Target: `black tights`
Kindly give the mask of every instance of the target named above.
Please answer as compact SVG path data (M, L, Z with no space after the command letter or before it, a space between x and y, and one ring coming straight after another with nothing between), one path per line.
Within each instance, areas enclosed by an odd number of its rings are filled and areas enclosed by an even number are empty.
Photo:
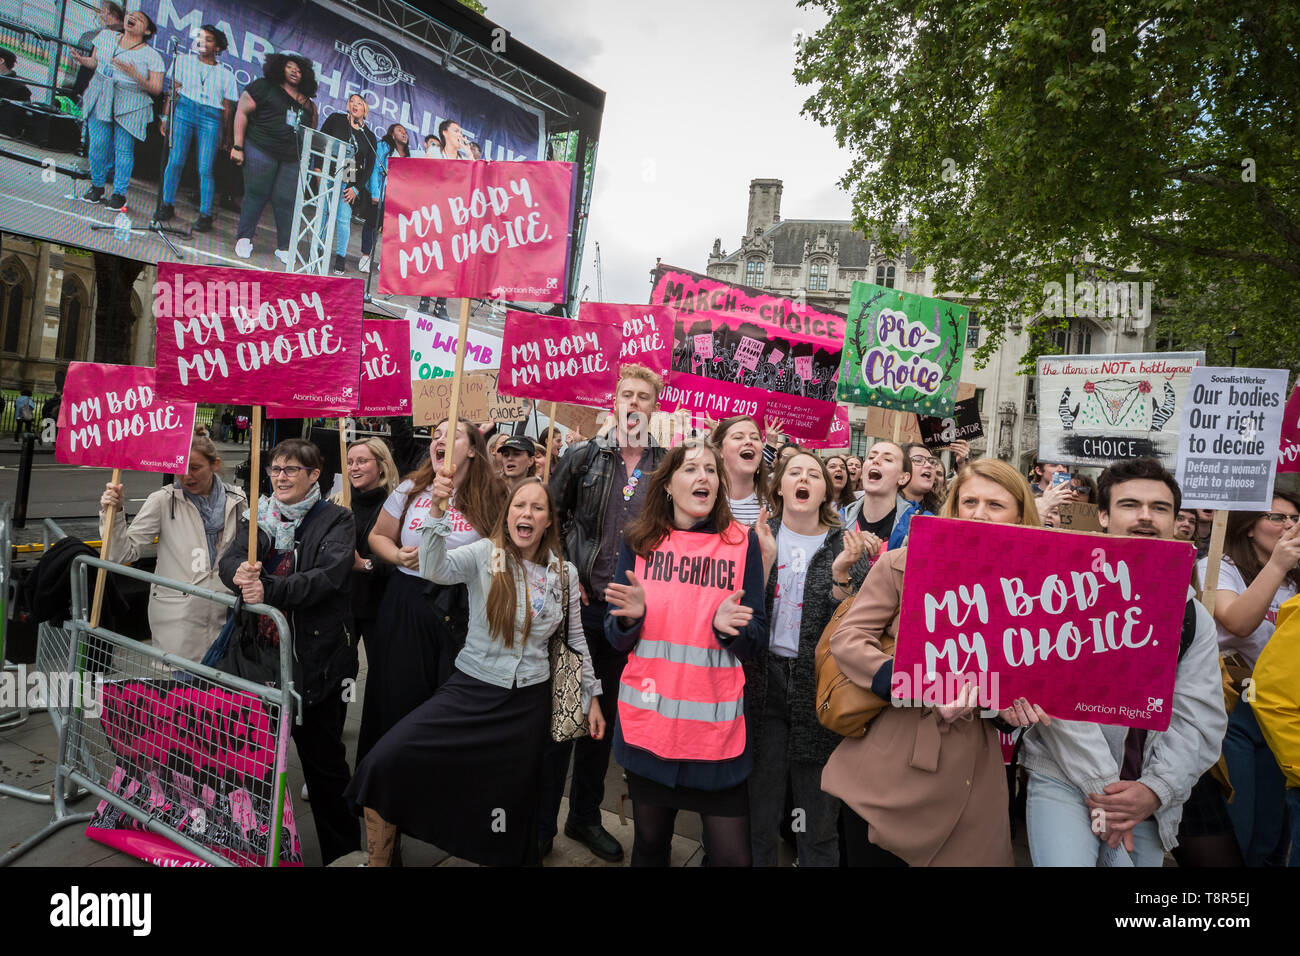
M1190 837L1179 835L1179 846L1171 851L1180 868L1230 867L1244 867L1245 863L1238 843L1234 833L1230 831L1225 833Z
M634 808L634 840L631 861L632 867L666 867L670 865L671 846L677 809L668 807L636 804ZM748 867L752 865L749 820L748 816L719 816L702 814L704 850L710 867Z

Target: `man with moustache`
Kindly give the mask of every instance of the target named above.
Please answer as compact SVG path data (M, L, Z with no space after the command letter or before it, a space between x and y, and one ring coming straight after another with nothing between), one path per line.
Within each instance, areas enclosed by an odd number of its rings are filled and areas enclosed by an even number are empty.
M1029 772L1027 822L1031 856L1035 866L1162 866L1165 851L1176 848L1183 806L1200 778L1218 759L1227 721L1219 669L1216 629L1213 619L1197 601L1189 583L1168 729L1160 732L1057 718L1048 726L1038 726L1024 736L1022 764ZM1172 539L1182 494L1174 477L1153 457L1115 463L1098 480L1099 522L1108 534Z

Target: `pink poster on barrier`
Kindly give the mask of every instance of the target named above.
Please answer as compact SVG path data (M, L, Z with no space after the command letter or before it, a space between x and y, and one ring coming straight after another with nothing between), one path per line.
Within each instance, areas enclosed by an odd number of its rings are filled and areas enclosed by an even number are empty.
M898 700L932 705L953 700L962 674L976 683L981 707L996 710L1023 696L1053 717L1164 731L1169 726L1178 651L1194 556L1191 543L1140 537L1111 536L921 516L911 522L891 695Z
M1277 472L1282 473L1300 472L1300 386L1296 386L1284 409Z
M388 320L367 317L364 321L361 367L361 402L355 414L371 416L405 416L411 414L411 369L410 324L404 320Z
M562 302L566 300L572 206L573 164L560 162L433 162L420 158L393 158L388 167L379 290L383 293L449 297L489 297L532 302Z
M671 373L674 328L676 319L674 311L666 307L629 304L582 302L577 318L581 321L608 324L620 330L621 338L618 365L633 363L643 365L667 380Z
M62 398L56 442L56 459L59 463L155 472L185 473L193 435L196 406L191 402L163 400L158 396L154 368L73 362L68 367Z
M674 335L673 394L659 405L666 411L684 408L718 418L724 409L760 409L738 413L781 418L789 435L797 439L824 439L834 414L834 400L847 317L813 308L803 303L667 265L657 267L651 303L675 308L678 316Z
M828 433L824 439L805 439L800 442L803 446L812 449L837 449L848 448L850 441L849 407L841 404L837 406L832 424Z
M622 340L622 328L609 324L540 316L532 313L507 311L503 338L499 388L514 397L605 407L612 406L617 377L617 368L613 359L619 352Z
M358 279L160 263L155 291L157 388L162 396L198 401L264 405L277 404L321 411L353 407L358 397L362 331L363 283Z

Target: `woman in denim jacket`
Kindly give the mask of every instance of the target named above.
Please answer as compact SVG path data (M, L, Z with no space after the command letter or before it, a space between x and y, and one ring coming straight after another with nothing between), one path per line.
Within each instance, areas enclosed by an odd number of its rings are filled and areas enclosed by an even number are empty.
M548 739L552 700L547 639L567 620L566 642L582 656L582 700L592 736L600 739L605 729L600 707L591 707L591 698L600 694L581 626L577 571L562 559L553 502L543 482L525 479L514 491L491 537L448 552L444 539L451 529L441 506L453 492L452 478L442 473L435 479L429 523L423 530L420 552L421 575L441 584L465 583L471 610L467 641L455 661L456 671L435 694L391 729L360 764L347 795L355 811L364 811L370 865L388 865L397 829L467 860L486 865L537 865L540 861L535 827L542 752ZM567 578L568 608L562 602Z

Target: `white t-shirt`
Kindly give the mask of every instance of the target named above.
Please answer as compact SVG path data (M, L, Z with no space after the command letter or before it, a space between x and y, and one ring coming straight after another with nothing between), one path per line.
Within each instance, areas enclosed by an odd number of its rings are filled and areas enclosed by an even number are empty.
M1235 651L1245 659L1251 668L1255 667L1256 660L1273 633L1278 611L1281 605L1298 593L1296 587L1287 578L1273 596L1263 622L1248 636L1242 639L1216 623L1219 645L1222 652ZM1216 590L1232 591L1239 595L1243 593L1247 587L1239 571L1226 556L1221 562ZM1204 583L1208 565L1208 556L1198 562L1199 579Z
M401 521L404 511L407 518L401 529L401 547L419 547L421 530L429 520L428 510L432 502L431 488L423 490L412 497L409 510L406 506L408 494L414 486L410 480L404 480L385 501L384 511ZM449 505L448 510L452 525L452 532L447 536L446 547L449 551L478 540L481 536L453 506ZM412 576L420 577L418 569L410 569L399 565L398 570Z
M770 650L774 655L795 658L798 652L805 580L808 565L825 540L827 532L811 536L795 533L783 524L777 535L778 552L776 564L777 582L774 595Z
M221 107L224 100L235 101L239 100L239 92L233 71L219 63L210 65L201 62L197 55L179 56L168 71L167 77L168 89L173 76L180 82L179 95L204 106Z
M748 527L752 527L757 520L760 510L760 504L756 492L742 499L735 499L728 497L729 505L734 519Z

